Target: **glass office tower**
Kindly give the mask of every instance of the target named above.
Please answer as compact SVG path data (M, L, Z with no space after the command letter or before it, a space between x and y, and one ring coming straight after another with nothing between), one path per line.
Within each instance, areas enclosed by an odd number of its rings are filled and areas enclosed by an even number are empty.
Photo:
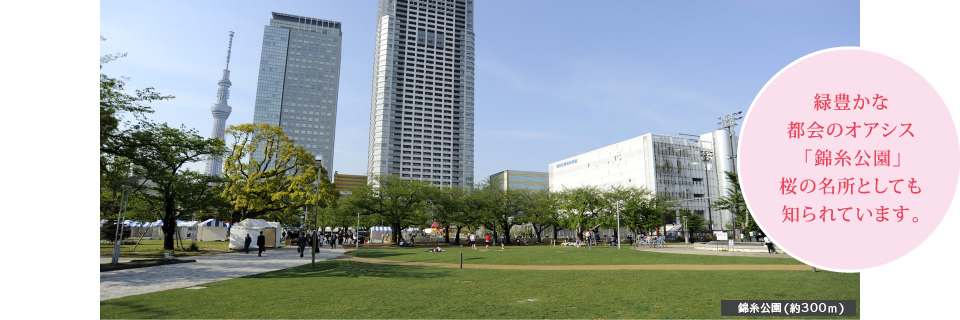
M474 178L474 63L473 0L381 0L379 4L371 108L368 172L369 176L397 174L404 179L427 181L434 185L443 187L473 185Z
M274 12L269 25L265 26L253 122L279 125L287 136L294 140L296 145L301 146L314 155L323 157L328 174L332 174L333 165L342 37L341 26L339 22ZM254 158L262 158L263 154L254 154Z

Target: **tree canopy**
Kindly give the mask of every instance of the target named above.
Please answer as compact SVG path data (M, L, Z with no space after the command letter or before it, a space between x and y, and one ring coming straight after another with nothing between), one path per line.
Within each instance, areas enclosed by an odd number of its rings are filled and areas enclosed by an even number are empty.
M285 135L280 127L261 123L259 124L244 124L228 127L226 133L233 140L229 154L225 157L223 173L224 177L222 195L232 204L238 215L237 220L248 218L262 218L281 220L302 210L308 206L315 205L328 208L339 195L327 179L317 179L321 176L327 177L326 169L315 166L315 157L302 147L295 146L293 141Z

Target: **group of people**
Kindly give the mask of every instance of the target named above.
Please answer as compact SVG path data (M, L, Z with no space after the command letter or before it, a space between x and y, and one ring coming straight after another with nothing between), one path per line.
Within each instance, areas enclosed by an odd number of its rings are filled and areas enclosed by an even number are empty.
M477 250L476 246L477 242L477 235L473 233L470 233L468 239L468 245L469 245L475 250ZM484 238L485 240L485 247L486 248L481 251L489 251L490 244L492 239L490 234L486 234ZM503 243L503 241L500 242Z
M262 257L262 254L265 250L265 237L262 230L260 233L257 238L258 257ZM249 233L247 233L245 238L244 245L244 249L245 253L249 254L249 248L252 242L252 238L251 238Z

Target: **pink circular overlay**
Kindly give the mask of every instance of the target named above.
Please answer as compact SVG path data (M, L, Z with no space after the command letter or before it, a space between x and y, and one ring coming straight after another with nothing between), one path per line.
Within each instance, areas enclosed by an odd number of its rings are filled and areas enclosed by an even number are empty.
M960 171L960 146L952 119L942 99L919 74L901 62L881 54L857 48L833 48L810 54L788 65L770 80L755 99L743 123L738 154L742 190L753 218L780 248L807 264L832 271L853 272L881 265L903 256L924 241L939 224L953 199Z

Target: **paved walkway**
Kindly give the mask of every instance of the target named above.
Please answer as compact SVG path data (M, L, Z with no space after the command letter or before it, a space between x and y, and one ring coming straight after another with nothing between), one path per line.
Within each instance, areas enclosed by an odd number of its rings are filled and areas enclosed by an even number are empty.
M301 259L295 247L287 247L268 250L259 258L254 250L250 254L238 253L231 253L184 257L197 261L192 263L183 263L104 272L100 272L100 301L105 300L172 289L190 287L203 284L288 268L310 263L310 257L307 253ZM334 258L343 254L344 249L321 249L317 256L318 261ZM110 262L111 257L107 256L106 263Z

